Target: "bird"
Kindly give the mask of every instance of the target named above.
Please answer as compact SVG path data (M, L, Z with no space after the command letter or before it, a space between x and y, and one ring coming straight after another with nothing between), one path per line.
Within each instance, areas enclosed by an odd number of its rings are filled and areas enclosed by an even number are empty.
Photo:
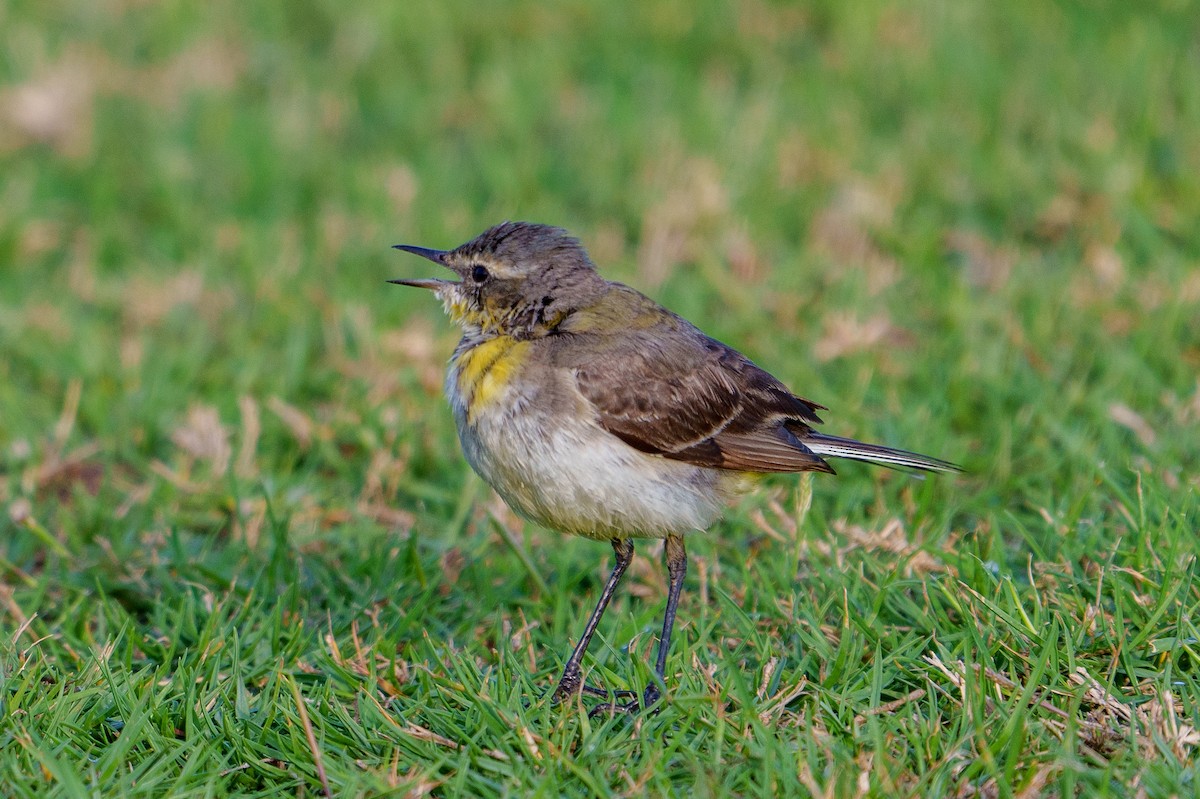
M590 712L635 712L656 706L664 695L666 662L687 567L685 535L708 529L761 473L834 472L827 458L842 458L918 472L960 472L953 462L817 431L823 406L799 396L749 358L633 288L602 277L581 243L561 227L509 220L451 250L439 250L405 244L393 246L445 267L449 276L387 281L432 291L463 334L450 359L444 385L466 461L518 515L550 529L610 543L616 556L614 567L550 698L555 705L585 693L605 700ZM581 661L634 553L634 540L663 539L668 592L652 681L642 695L594 687L584 682Z

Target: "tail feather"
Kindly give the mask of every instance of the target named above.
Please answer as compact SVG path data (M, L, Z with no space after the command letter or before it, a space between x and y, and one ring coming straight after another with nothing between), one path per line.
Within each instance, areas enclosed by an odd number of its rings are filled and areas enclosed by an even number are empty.
M861 461L894 468L907 468L933 472L962 472L961 467L943 460L903 450L820 433L813 431L802 437L803 444L815 454Z

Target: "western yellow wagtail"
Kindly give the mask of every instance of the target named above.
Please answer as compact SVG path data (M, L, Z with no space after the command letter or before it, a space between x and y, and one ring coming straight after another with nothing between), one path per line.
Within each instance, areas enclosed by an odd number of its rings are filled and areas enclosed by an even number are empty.
M402 279L389 282L433 290L464 334L452 357L445 384L464 454L475 471L520 515L552 529L611 542L617 562L552 697L558 702L582 691L613 700L594 709L631 711L652 706L661 696L667 654L686 568L684 534L709 527L747 482L747 473L833 471L825 459L833 457L933 472L958 471L954 464L919 454L816 432L820 405L797 396L746 357L630 287L603 279L578 241L557 227L508 221L449 251L396 245L449 269L454 279ZM584 684L580 661L632 556L635 538L664 538L669 591L655 668L657 682L648 686L640 702L629 692L610 693Z

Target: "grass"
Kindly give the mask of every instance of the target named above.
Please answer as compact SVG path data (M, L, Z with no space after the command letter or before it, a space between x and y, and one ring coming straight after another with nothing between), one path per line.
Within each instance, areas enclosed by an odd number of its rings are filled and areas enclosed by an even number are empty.
M161 5L18 0L0 7L0 787L5 796L427 795L1180 796L1198 793L1197 543L1200 401L1200 52L1190 3L814 4L436 2ZM830 409L827 429L963 461L967 475L922 481L853 465L814 480L809 511L795 478L772 478L709 533L690 539L691 569L668 669L669 702L658 716L593 720L544 700L608 573L610 549L519 523L464 465L438 384L455 336L428 298L382 283L423 268L387 250L396 241L451 247L506 217L551 222L576 230L605 270L682 312ZM643 545L585 663L594 681L640 690L647 682L666 587L655 547Z

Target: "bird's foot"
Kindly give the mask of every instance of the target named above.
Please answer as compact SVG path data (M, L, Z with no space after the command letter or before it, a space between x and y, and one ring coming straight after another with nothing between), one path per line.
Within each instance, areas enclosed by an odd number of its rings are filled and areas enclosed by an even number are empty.
M576 665L568 664L558 684L551 697L552 704L558 704L582 693L608 700L614 700L624 698L632 698L636 706L636 694L631 691L622 690L612 691L602 688L595 687L583 682L581 669Z
M624 694L634 697L629 701L624 703L615 701L608 702L598 705L590 710L588 714L589 718L594 718L606 714L611 716L617 713L632 714L647 710L657 713L659 708L654 707L662 697L661 692L657 685L652 684L647 687L640 704L634 692L622 691L617 694Z

